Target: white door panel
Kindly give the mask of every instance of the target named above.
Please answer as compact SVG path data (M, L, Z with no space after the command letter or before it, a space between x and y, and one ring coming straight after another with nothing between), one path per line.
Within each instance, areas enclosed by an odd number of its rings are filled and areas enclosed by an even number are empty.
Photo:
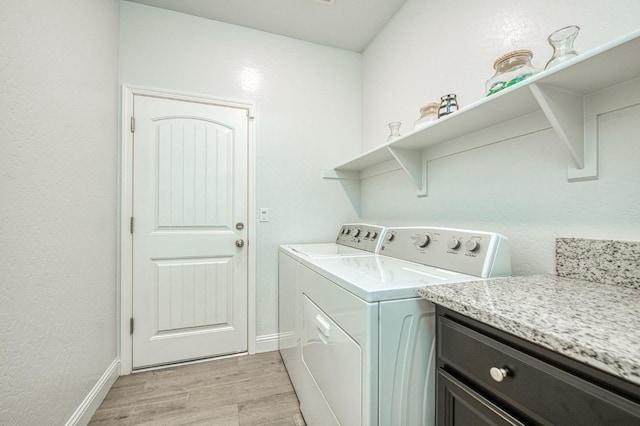
M157 143L158 187L158 229L191 228L214 228L231 229L233 208L232 201L234 178L231 174L233 155L233 131L215 124L191 119L174 118L156 121Z
M235 240L246 239L247 228L235 229L236 222L247 223L247 121L246 110L222 106L136 95L133 100L136 125L134 136L133 207L135 230L133 237L133 314L135 321L133 340L133 368L245 351L247 347L247 249L236 247Z
M230 304L231 300L227 294L227 283L232 275L232 267L231 258L212 258L208 259L170 260L159 260L154 262L156 267L156 287L158 322L157 326L158 332L166 332L193 327L213 326L218 327L229 327L232 321L230 315L233 308Z

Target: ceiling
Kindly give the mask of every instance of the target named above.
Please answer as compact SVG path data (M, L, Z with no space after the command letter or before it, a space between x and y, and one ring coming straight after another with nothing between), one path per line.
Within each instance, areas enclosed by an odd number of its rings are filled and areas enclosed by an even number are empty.
M243 26L290 37L358 52L362 51L406 0L128 0L134 2Z

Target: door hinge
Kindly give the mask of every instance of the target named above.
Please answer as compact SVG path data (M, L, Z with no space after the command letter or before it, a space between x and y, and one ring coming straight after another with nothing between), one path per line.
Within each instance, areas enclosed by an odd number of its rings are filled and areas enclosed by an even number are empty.
M135 131L135 119L132 115L131 119L130 128L132 133L136 132Z
M134 226L134 218L132 217L130 217L130 233L133 234Z
M134 329L134 320L132 316L130 319L130 333L132 336Z

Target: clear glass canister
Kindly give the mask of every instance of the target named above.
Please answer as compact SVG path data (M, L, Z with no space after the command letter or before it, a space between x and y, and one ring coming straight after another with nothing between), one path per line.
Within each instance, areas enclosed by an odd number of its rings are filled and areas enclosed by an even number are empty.
M555 31L548 37L548 41L553 48L553 55L546 65L545 70L568 61L578 56L578 52L574 49L573 44L580 30L580 26L572 25Z
M540 70L533 67L531 61L533 54L531 50L515 50L504 55L497 59L494 64L495 73L486 83L487 97L528 78L540 72Z
M438 119L438 111L440 104L436 102L432 102L420 108L420 118L416 121L414 125L414 129L422 128L423 127L434 121Z
M401 126L401 122L391 122L388 124L390 129L390 134L387 139L387 142L390 142L401 137L399 130Z

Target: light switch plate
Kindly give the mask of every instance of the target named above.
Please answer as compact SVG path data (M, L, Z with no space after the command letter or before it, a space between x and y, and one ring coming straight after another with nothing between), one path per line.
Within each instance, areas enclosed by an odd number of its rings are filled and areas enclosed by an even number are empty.
M269 221L268 212L268 208L260 208L259 211L259 221L262 222L267 222Z

